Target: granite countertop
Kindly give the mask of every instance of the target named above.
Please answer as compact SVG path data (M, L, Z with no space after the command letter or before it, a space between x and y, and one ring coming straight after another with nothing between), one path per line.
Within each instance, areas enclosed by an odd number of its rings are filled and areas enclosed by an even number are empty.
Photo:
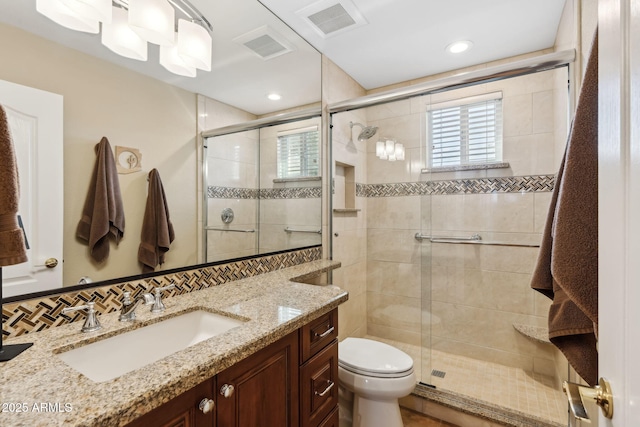
M321 286L299 283L302 279L339 267L341 263L325 260L319 260L182 295L164 299L167 310L160 314L152 314L144 305L137 308L137 320L133 322L118 322L118 312L98 316L103 328L98 332L80 333L81 321L10 339L5 344L33 342L33 346L14 359L0 365L0 425L13 427L26 426L122 426L153 409L334 308L349 298L347 292L333 285ZM195 309L202 309L229 315L247 321L238 327L166 357L156 362L112 380L97 384L64 363L54 353L73 348Z

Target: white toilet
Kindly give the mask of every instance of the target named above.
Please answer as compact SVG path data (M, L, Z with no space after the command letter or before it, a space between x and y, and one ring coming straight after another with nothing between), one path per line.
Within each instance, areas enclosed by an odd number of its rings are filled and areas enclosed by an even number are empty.
M384 343L367 339L349 337L339 343L338 352L339 365L338 370L340 386L340 427L346 427L350 425L354 427L403 427L398 403L398 399L411 393L416 385L416 378L413 368L413 361L411 357L397 348Z

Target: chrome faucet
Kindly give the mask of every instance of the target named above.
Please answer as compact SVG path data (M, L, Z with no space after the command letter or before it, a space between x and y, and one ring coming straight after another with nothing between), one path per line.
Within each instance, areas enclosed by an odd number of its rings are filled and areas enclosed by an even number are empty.
M60 313L65 314L76 311L86 310L86 319L81 329L81 332L92 332L100 330L102 327L97 318L95 308L94 309L95 302L88 302L84 305L75 307L70 307L64 308Z
M162 301L162 292L166 290L175 289L176 285L172 283L171 285L164 287L156 287L154 290L154 301L151 310L152 313L159 313L164 311L166 307Z
M144 305L150 305L154 303L154 297L149 293L144 293L133 300L131 298L131 292L127 291L123 293L123 301L121 310L119 320L123 322L128 321L132 321L136 319L135 310L140 303L144 301Z

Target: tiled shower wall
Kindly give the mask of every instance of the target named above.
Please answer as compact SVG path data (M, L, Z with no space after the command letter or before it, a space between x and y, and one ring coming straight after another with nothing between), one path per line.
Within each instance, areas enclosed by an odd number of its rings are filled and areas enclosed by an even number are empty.
M406 161L393 163L375 158L375 143L368 144L366 182L359 194L366 197L367 263L367 329L369 334L417 345L430 342L434 349L501 363L549 375L555 375L554 351L551 346L535 342L519 334L513 327L514 323L545 326L549 301L528 288L538 249L487 245L477 246L419 242L414 238L415 232L444 236L467 236L478 232L485 241L525 243L539 243L549 203L553 180L565 145L567 129L567 76L565 68L553 71L372 107L366 110L367 125L379 126L378 134L401 141L407 149ZM511 165L506 169L421 174L425 164L425 113L428 104L498 90L503 92L504 124L504 160Z
M260 237L259 248L262 252L321 244L321 235L317 233L295 232L284 232L285 228L306 231L320 231L322 218L321 178L296 180L292 179L282 181L277 179L277 140L278 132L287 131L317 126L318 132L322 131L320 117L260 129Z
M320 130L320 117L296 122L210 138L207 143L208 182L217 184L207 188L208 214L208 226L218 228L234 230L253 230L253 232L240 232L213 230L208 231L207 248L207 262L321 244L320 233L285 232L285 228L307 231L319 231L321 227L321 178L308 180L290 180L279 182L276 175L276 145L278 132L317 125ZM235 219L229 224L224 224L221 218L222 211L228 208L233 210Z

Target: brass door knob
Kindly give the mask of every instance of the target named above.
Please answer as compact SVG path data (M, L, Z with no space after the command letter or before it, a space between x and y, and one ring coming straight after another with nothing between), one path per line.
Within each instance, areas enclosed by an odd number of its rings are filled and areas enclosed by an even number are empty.
M601 409L605 417L610 419L613 415L613 398L609 382L605 378L600 378L599 384L593 387L589 387L567 381L563 382L563 391L566 393L569 403L572 412L577 419L588 421L590 419L584 404L584 398L594 401Z
M45 260L44 264L38 265L34 265L34 267L40 267L55 268L58 264L58 260L55 258L49 258Z

